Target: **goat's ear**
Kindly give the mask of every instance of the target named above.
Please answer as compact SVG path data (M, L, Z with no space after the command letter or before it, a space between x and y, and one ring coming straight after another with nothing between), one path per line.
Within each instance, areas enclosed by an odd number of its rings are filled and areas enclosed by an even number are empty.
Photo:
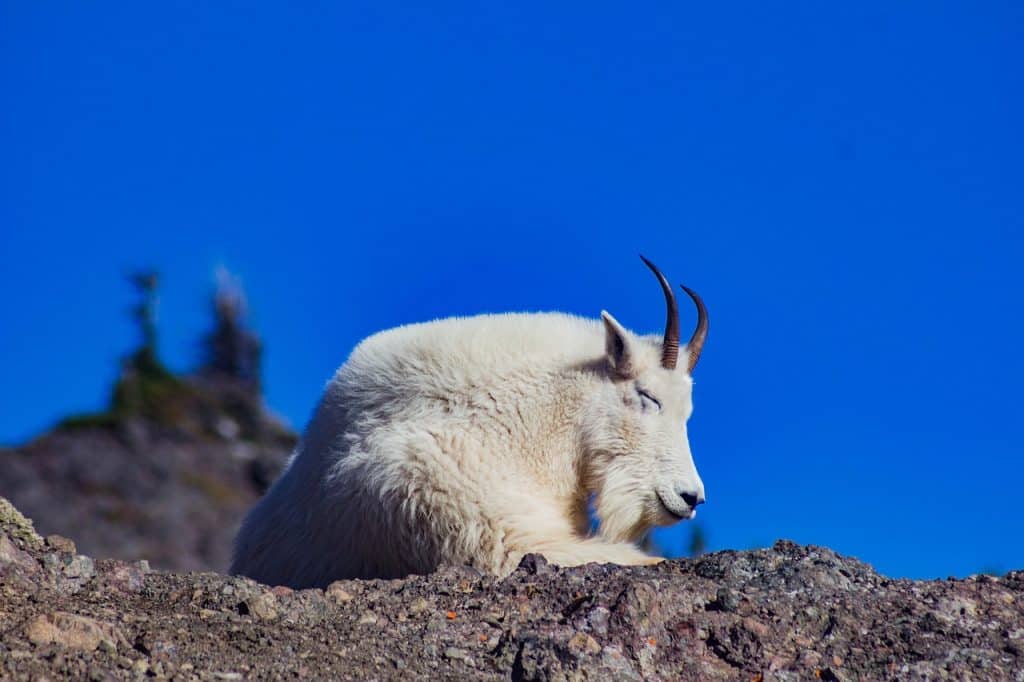
M634 351L629 334L615 318L606 311L602 311L601 316L605 326L606 337L605 342L607 360L612 373L621 378L632 378L635 370L635 362Z

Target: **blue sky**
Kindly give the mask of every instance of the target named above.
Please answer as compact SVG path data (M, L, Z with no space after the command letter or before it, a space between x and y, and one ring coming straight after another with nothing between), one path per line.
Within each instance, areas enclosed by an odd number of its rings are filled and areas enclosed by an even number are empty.
M193 365L215 267L225 265L243 278L266 349L268 403L300 428L324 383L359 339L383 327L442 316L508 310L560 310L596 317L603 307L637 331L659 330L664 314L658 287L636 256L640 251L705 296L712 330L698 373L691 441L709 498L701 513L712 548L746 548L786 537L856 555L892 576L928 577L1024 567L1024 483L1022 151L1024 9L1017 3L702 4L486 3L166 3L61 6L6 2L0 9L0 266L0 443L25 440L68 412L101 408L119 356L133 344L124 271L150 265L164 273L160 312L163 356L176 369ZM687 532L663 533L662 543L681 548Z

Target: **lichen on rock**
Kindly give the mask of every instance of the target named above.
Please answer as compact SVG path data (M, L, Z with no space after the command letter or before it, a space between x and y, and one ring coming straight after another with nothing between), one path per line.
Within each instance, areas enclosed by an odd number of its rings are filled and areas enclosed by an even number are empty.
M37 549L43 544L43 540L36 532L32 521L27 518L4 497L0 497L0 528L5 534L23 547Z

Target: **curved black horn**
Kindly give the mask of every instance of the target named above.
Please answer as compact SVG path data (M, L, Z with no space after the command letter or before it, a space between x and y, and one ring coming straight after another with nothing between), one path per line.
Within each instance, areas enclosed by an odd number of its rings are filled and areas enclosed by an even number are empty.
M706 308L700 296L694 291L684 285L680 285L683 290L689 295L697 307L698 317L697 325L687 345L689 353L688 371L692 373L701 353L708 331L708 317Z
M677 364L679 348L679 315L676 300L671 286L664 275L655 265L642 255L639 256L658 279L663 290L666 301L667 313L662 350L662 366L667 369L675 369ZM699 309L703 305L699 303Z

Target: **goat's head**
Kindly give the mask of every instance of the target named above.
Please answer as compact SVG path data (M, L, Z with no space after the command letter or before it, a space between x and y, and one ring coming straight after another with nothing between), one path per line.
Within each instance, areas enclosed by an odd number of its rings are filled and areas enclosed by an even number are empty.
M662 337L637 337L625 329L607 312L601 313L605 329L606 353L601 386L587 402L583 419L584 475L587 490L596 494L596 510L604 537L615 540L636 539L651 527L694 517L697 505L704 502L704 487L691 456L686 425L692 411L692 371L698 360L708 329L707 311L700 297L688 288L682 287L697 306L698 323L680 358L678 309L671 285L657 267L644 258L644 262L656 275L663 290L667 309L666 329Z

